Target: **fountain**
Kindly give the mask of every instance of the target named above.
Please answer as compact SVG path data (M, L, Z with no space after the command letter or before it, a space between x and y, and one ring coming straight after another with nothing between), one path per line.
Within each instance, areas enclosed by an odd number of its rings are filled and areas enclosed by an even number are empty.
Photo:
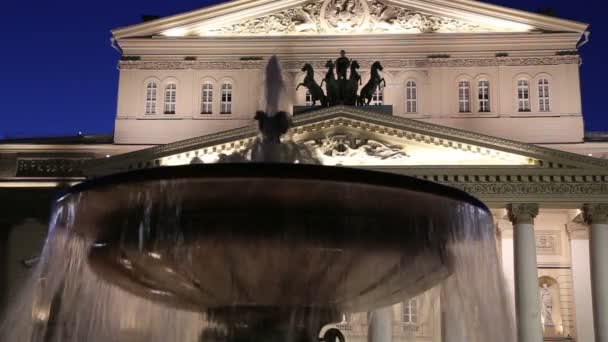
M281 83L278 60L272 58L267 73L267 113L257 113L261 135L249 153L231 157L232 162L252 159L256 163L225 163L148 169L91 180L75 186L56 200L49 235L39 265L1 327L0 341L164 341L238 342L251 341L291 342L316 341L323 325L340 321L342 312L371 312L369 342L390 341L382 309L442 284L442 323L451 341L514 342L512 321L498 268L492 217L484 204L459 190L407 177L362 170L302 164L311 156L292 142L280 142L289 125L289 117L278 108ZM320 338L334 342L334 332Z

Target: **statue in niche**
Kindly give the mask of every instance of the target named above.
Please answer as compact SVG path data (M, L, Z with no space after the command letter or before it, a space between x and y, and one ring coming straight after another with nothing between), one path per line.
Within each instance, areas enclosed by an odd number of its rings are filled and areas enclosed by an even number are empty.
M326 96L321 86L319 86L314 78L314 69L310 64L306 63L301 71L306 72L305 80L297 86L296 91L302 86L306 87L312 98L313 106L316 106L318 100L324 108L328 105Z
M369 106L373 96L374 92L380 87L386 87L386 82L384 78L379 74L383 69L381 63L377 61L372 64L370 80L368 82L362 89L358 101L358 106Z
M334 106L340 104L341 100L341 88L338 83L335 77L334 72L334 64L332 60L328 60L325 66L328 68L326 75L321 84L321 88L323 85L323 83L326 83L326 89L327 101L330 106Z
M543 283L541 289L541 315L543 319L543 324L546 326L554 326L555 324L552 317L553 301L552 295L549 288L547 283Z

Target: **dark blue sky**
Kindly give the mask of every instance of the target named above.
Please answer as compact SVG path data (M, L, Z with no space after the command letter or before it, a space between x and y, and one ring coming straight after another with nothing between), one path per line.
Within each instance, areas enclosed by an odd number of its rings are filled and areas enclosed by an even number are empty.
M0 62L4 69L0 81L0 137L15 137L74 134L80 131L87 133L111 133L113 129L116 101L118 71L116 67L119 54L110 47L110 29L140 22L140 14L172 15L222 1L198 0L112 0L99 1L65 0L52 1L46 0L4 2L2 17L3 47L0 53ZM493 0L488 2L520 9L533 11L541 8L552 7L557 9L558 16L585 22L591 24L591 42L582 48L583 64L582 75L584 111L587 131L608 131L608 120L602 106L606 107L605 103L606 75L604 62L608 55L608 26L602 1L594 0Z

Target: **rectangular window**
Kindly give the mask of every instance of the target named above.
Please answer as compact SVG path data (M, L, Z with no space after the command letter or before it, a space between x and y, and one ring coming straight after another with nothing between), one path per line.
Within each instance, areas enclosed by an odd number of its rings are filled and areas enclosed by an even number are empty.
M416 82L412 81L408 81L406 85L406 112L411 114L412 113L417 113L417 87Z
M174 84L170 84L166 86L165 97L165 108L164 113L167 114L175 114L176 112L176 85Z
M402 323L405 325L416 325L418 322L418 306L417 308L418 303L417 298L413 298L408 301L403 303L403 310Z
M384 104L383 99L383 89L382 89L379 87L377 87L372 96L372 101L371 99L370 105L380 106Z
M202 95L201 114L212 114L213 100L213 85L210 83L205 83L202 88Z
M157 98L157 87L156 83L153 82L148 84L147 88L146 97L146 114L156 114Z
M518 111L521 112L530 112L531 110L530 103L530 99L529 82L526 80L519 80L518 83Z
M308 90L306 90L305 99L305 106L313 106L314 103L313 100L312 96Z
M539 111L543 112L547 112L551 111L549 81L546 79L541 79L539 82Z
M459 83L459 111L462 113L468 113L471 111L470 98L470 83L467 81L462 81L460 82Z
M478 86L479 86L478 90L479 92L478 96L479 102L479 112L490 112L490 108L489 89L489 82L487 81L480 81Z
M225 83L222 85L221 104L221 114L231 114L232 112L232 84L230 83Z

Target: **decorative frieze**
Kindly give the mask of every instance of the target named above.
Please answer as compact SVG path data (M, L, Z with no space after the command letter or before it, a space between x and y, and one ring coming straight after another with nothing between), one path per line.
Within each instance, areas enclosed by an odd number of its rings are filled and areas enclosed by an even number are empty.
M454 19L431 15L392 5L376 0L317 0L305 4L301 6L247 20L243 22L217 27L206 27L200 28L198 34L216 36L265 36L342 34L365 33L373 34L386 33L418 33L455 32L463 33L480 32L493 32L491 28Z
M88 159L66 159L47 158L43 159L19 159L17 162L17 177L82 177L83 175L82 168L84 164Z
M445 67L481 67L504 66L527 66L573 64L580 64L580 56L547 56L543 57L503 57L481 58L435 58L413 59L379 59L385 69ZM262 70L267 62L263 60L238 60L206 61L202 60L188 61L182 60L155 61L151 60L133 61L119 61L119 68L125 70L248 70ZM281 63L284 69L295 72L299 71L304 64L309 63L316 69L324 69L327 60L283 60ZM377 60L367 59L356 59L363 69L369 68Z

